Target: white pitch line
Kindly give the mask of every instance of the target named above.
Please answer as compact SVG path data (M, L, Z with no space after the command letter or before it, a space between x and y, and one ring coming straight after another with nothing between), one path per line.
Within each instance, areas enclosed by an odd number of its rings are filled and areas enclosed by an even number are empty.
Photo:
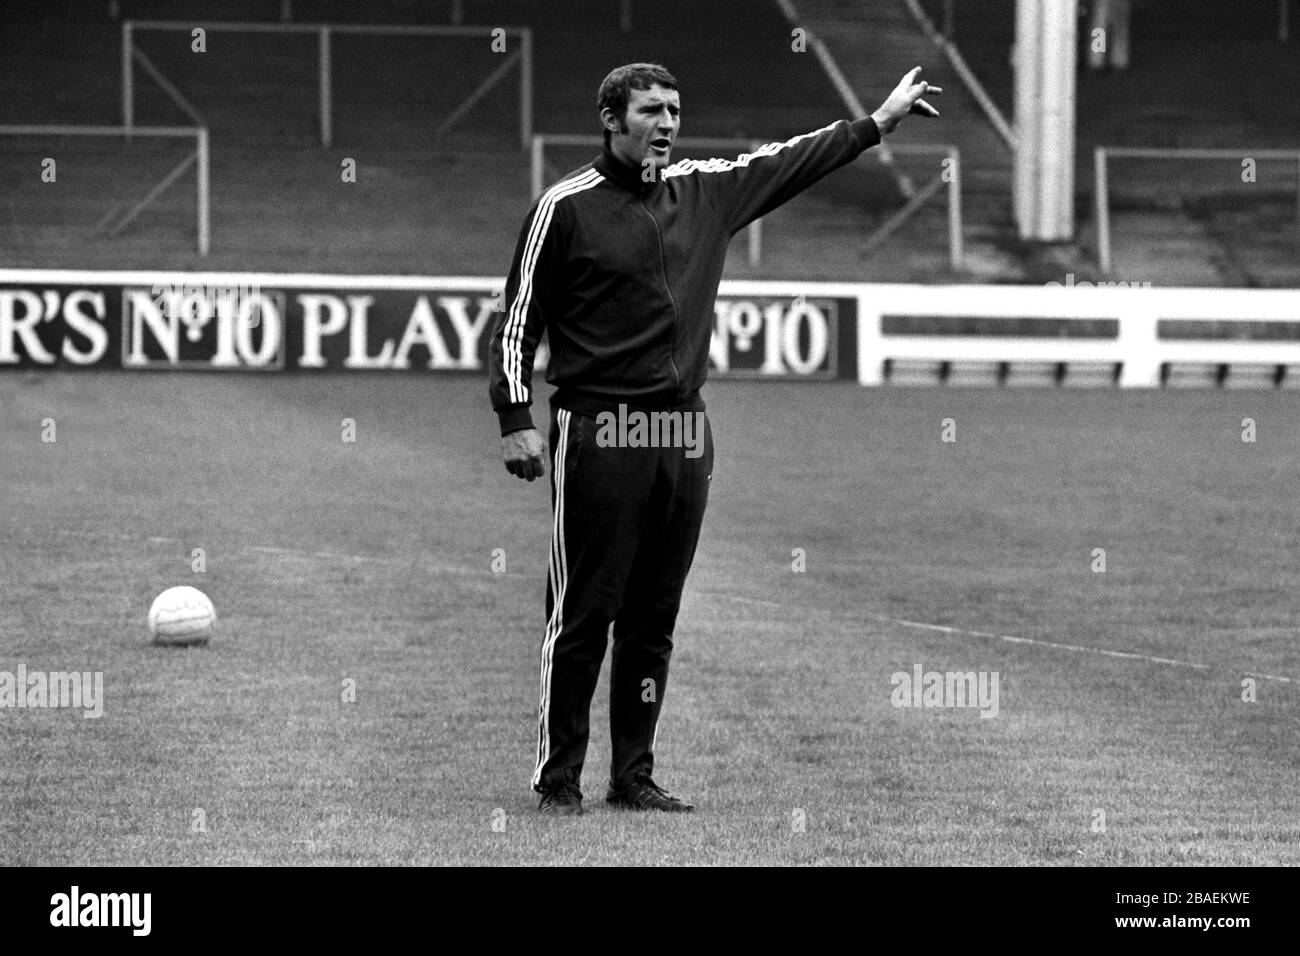
M1072 645L1056 642L933 624L891 618L885 615L873 614L873 618L903 626L940 632L966 635L1082 653L1093 653L1105 656L1211 671L1216 670L1208 664L1087 646ZM1250 671L1241 671L1247 676L1293 684L1293 678Z
M1128 659L1133 659L1176 666L1183 666L1203 670L1211 670L1210 666L1199 663L1085 646L1071 645L1055 642L973 630L892 618L882 615L872 615L878 619L908 627L931 630L945 633L964 634L1016 643L1021 643L1077 652L1091 652L1106 656Z
M345 561L407 564L419 566L417 570L438 573L480 575L485 573L484 569L465 565L431 564L423 562L420 558L410 559L403 556L363 555L322 551L314 552L298 549L249 545L234 551L254 551L265 554L304 559L318 558ZM508 577L530 577L526 572L491 572L493 576Z
M718 596L760 605L777 609L790 610L799 610L796 608L792 608L790 605L766 600L716 592L701 591L700 593L712 596Z
M1206 671L1217 670L1209 665L1201 663L1087 646L1073 645L1037 639L992 633L970 629L893 618L882 614L869 614L873 619L902 626L949 634L964 635L1081 653L1091 653L1110 657L1183 667ZM803 613L810 609L739 595L705 591L711 596L719 596L752 604ZM1240 671L1246 676L1291 684L1298 682L1290 677L1250 671Z
M269 546L246 545L232 552L237 554L244 550L263 554L306 559L314 558L361 562L418 564L421 571L476 575L483 573L483 569L463 565L425 564L418 559L410 561L401 556L365 555L320 551L312 552L304 550ZM148 542L157 544L172 543L179 543L181 539L162 537L150 537ZM496 576L516 577L528 577L525 572L492 572Z

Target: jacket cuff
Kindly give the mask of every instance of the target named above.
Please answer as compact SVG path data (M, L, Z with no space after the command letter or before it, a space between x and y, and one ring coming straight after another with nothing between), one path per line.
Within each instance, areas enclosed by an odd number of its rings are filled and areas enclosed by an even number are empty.
M534 428L529 405L525 404L510 405L497 411L500 422L501 435L504 436L512 432Z
M882 138L880 131L874 119L870 116L850 122L851 135L863 151L880 143Z

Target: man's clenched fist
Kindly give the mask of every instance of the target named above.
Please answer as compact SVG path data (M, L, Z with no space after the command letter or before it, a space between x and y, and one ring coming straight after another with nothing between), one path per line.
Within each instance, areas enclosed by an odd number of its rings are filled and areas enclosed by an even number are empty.
M545 465L546 445L535 427L513 432L502 437L503 457L506 468L511 474L530 482L545 475Z
M939 112L921 97L928 95L941 95L943 90L918 79L923 67L917 66L905 76L884 102L872 115L882 135L892 132L906 115L914 114L932 118L939 118Z

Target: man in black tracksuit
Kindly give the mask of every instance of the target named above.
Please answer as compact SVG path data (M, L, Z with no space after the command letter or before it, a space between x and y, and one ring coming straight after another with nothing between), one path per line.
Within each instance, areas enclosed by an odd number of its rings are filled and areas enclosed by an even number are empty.
M706 377L716 295L732 235L878 142L908 114L938 115L921 97L939 91L910 73L872 117L840 122L730 160L669 162L681 110L675 79L661 65L632 64L613 71L602 84L597 98L607 146L600 156L549 188L531 208L519 238L506 286L506 307L495 321L490 341L490 398L499 417L507 470L530 481L544 474L545 447L531 417L533 360L544 329L551 349L546 379L555 386L550 417L553 525L541 670L537 763L532 780L543 812L581 813L580 777L587 745L589 707L613 623L610 713L613 755L607 803L624 809L682 811L693 809L653 783L653 742L666 682L676 617L706 508L713 454L712 437L700 391ZM651 429L632 427L639 416Z

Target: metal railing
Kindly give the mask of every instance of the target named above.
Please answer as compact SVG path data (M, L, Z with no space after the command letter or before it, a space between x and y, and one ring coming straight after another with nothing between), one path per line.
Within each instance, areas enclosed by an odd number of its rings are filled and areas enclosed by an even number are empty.
M975 99L991 125L1012 153L1017 150L1018 138L1012 125L1001 112L968 65L955 43L936 28L917 0L903 0L920 28L934 45L941 50L971 95Z
M858 373L862 385L879 385L885 381L885 364L896 361L1046 363L1119 366L1119 387L1160 387L1164 365L1182 364L1279 366L1300 364L1300 342L1296 339L1190 338L1186 330L1192 326L1240 326L1244 332L1254 323L1280 323L1300 327L1293 290L1198 288L1154 288L1107 282L1055 287L1029 286L874 285L869 287L845 286L842 293L831 287L820 294L858 294ZM915 334L897 330L896 320L906 317L940 319L997 319L1012 326L1024 324L1024 334ZM1034 332L1034 319L1062 320L1057 325L1095 320L1087 335ZM1106 333L1096 331L1097 319L1112 323Z
M851 117L866 117L871 113L858 96L824 41L812 31L801 25L803 19L800 15L792 0L774 0L790 26L804 30L808 41L818 61ZM883 140L877 145L876 158L887 167L896 178L904 197L910 199L916 190L908 175L893 168L893 148Z

